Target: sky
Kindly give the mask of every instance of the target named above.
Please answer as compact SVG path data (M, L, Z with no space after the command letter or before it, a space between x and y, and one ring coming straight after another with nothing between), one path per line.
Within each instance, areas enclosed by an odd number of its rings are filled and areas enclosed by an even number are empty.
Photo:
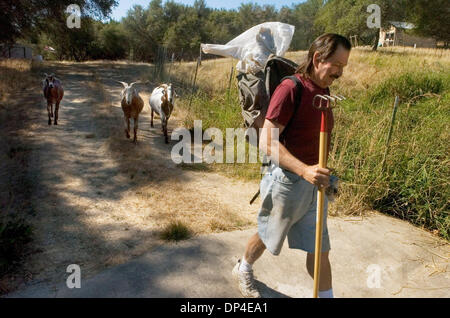
M212 8L216 8L235 9L239 7L241 3L248 3L252 2L262 6L265 5L274 5L276 9L280 9L283 6L291 6L292 3L299 3L304 1L294 0L230 0L205 0L207 7ZM151 0L119 0L119 5L113 9L111 17L115 20L120 21L122 17L126 16L128 10L132 8L136 4L143 6L146 9ZM175 0L175 2L187 5L193 5L194 0ZM163 4L167 1L163 0Z

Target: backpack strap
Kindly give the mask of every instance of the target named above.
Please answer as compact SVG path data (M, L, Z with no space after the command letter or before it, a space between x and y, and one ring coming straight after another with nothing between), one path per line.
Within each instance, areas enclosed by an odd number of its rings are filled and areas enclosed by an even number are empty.
M297 90L295 94L295 98L294 111L290 119L285 127L285 128L279 137L280 141L284 142L287 132L290 127L293 120L301 103L301 99L303 90L303 85L301 81L294 75L290 76L288 76L281 79L280 83L284 81L285 79L289 79L293 81L295 83Z

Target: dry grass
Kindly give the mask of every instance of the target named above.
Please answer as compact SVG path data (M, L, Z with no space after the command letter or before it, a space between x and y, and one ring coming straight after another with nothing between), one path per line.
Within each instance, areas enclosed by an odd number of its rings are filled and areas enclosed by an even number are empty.
M233 74L235 75L236 71L234 70L237 60L229 58L218 58L216 59L204 60L198 70L196 85L200 87L205 91L211 94L216 94L228 88L230 75L233 66ZM196 67L196 62L188 62L184 63L174 63L171 67L170 64L166 64L167 79L169 76L169 71L171 79L175 78L178 86L185 87L190 89L193 81ZM231 84L235 84L234 79Z
M6 291L23 281L28 279L21 267L22 263L30 253L29 242L33 236L33 229L30 225L29 216L33 214L33 206L30 200L32 185L27 178L30 170L30 160L32 152L32 147L24 137L30 128L30 119L33 115L29 110L29 105L39 103L39 86L34 73L37 67L27 60L0 60L0 294Z
M434 49L422 49L391 47L392 48L379 48L377 52L373 52L370 48L360 47L352 49L348 65L344 70L344 76L333 84L332 90L337 91L346 96L352 96L357 92L361 92L374 87L381 83L386 79L395 74L399 75L407 72L428 70L429 72L440 71L445 67L450 68L450 50ZM286 57L297 62L301 61L306 54L306 50L297 52L287 52Z
M30 85L30 84L34 79L30 76L30 72L32 68L32 62L28 60L10 59L0 59L0 103L3 103L7 101L9 96L14 92L22 89Z

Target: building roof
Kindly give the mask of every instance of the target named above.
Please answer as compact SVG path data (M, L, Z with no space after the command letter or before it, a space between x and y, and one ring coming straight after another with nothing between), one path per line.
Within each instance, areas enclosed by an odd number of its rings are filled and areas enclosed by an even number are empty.
M411 23L406 22L402 22L390 21L390 24L397 28L406 29L411 29L415 28L415 25Z

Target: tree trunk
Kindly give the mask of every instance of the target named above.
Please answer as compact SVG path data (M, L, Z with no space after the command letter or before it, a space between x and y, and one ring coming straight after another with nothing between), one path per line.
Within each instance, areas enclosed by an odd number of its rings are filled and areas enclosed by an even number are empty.
M380 33L380 29L377 29L376 35L375 37L375 41L372 48L372 51L377 51L379 39Z

